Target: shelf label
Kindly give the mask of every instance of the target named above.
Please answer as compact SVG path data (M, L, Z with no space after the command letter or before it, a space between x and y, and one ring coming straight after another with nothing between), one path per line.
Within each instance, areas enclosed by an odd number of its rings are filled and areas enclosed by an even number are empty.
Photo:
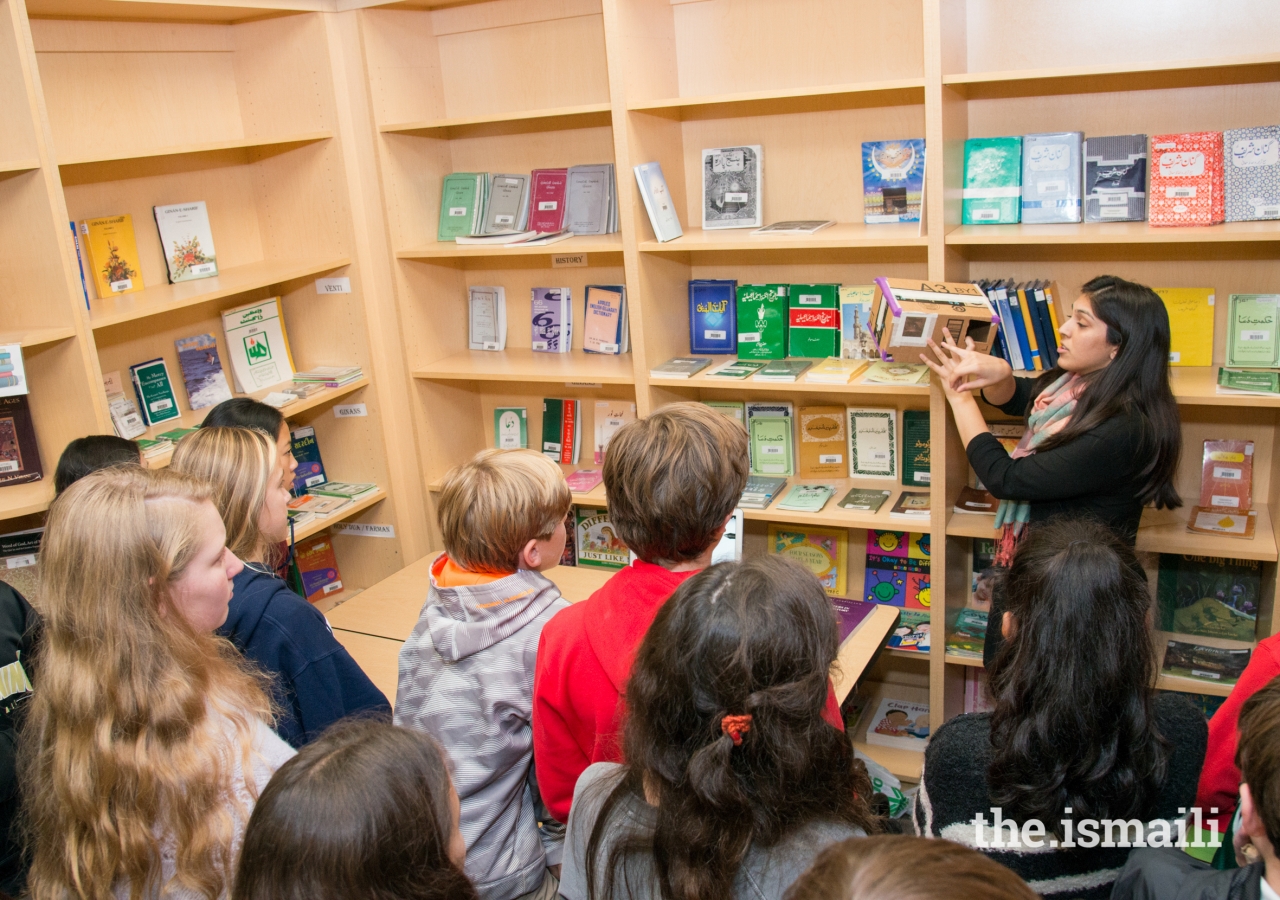
M351 294L351 285L349 277L343 276L344 277L319 278L315 280L316 290L317 294Z
M336 418L359 417L364 417L368 415L367 408L365 403L356 403L358 404L335 405L333 411Z
M564 386L571 388L602 388L603 384L601 383L585 382L566 382Z
M332 526L332 533L354 536L395 539L395 527L390 524L358 523L340 523Z
M588 265L588 258L586 253L580 253L576 254L557 254L552 256L552 268L569 267L584 267Z

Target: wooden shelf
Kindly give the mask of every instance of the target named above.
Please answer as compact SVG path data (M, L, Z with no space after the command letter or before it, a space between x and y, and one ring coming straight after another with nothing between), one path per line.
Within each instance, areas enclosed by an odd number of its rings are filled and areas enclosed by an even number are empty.
M0 487L0 520L43 512L48 508L54 497L53 467L56 460L41 460L46 467L46 474L40 481Z
M1219 392L1217 386L1218 366L1204 367L1170 367L1169 371L1171 386L1175 397L1180 404L1192 405L1261 408L1280 408L1280 395L1268 395L1231 392Z
M1157 646L1159 671L1156 685L1158 689L1225 697L1229 695L1236 683L1220 683L1188 677L1171 675L1163 672L1164 662L1168 641L1173 640L1228 649L1247 649L1256 650L1256 642L1238 641L1160 631L1156 631L1153 639Z
M929 692L927 688L896 684L871 683L858 686L858 692L867 695L866 704L857 722L850 727L849 732L855 748L870 757L900 778L916 782L920 781L924 758L924 752L883 746L866 742L864 738L871 718L875 713L881 700L888 696L902 701L929 704Z
M333 7L325 0L273 0L267 3L248 1L237 3L210 4L186 2L151 2L147 0L27 0L26 7L30 18L78 18L115 20L234 23L295 12L328 10Z
M978 668L984 668L984 664L983 659L963 656L950 652L944 652L944 661L949 664Z
M945 244L957 246L1024 246L1069 245L1254 243L1280 242L1280 221L1232 222L1210 226L1184 227L1152 227L1145 222L1087 223L991 225L963 225L946 232Z
M192 306L217 301L239 294L284 283L346 266L351 262L348 256L303 260L266 260L223 270L216 277L173 284L162 284L139 291L91 301L90 324L95 330Z
M630 111L682 120L769 115L869 107L920 104L924 103L924 82L922 78L828 85L806 88L729 93L687 97L678 97L633 104L628 107Z
M611 106L608 102L565 107L519 111L484 116L448 118L379 126L379 131L385 134L406 134L447 139L595 127L611 125Z
M0 331L0 344L11 344L16 343L24 347L33 347L68 339L75 337L75 328L71 326L59 327L52 326L48 327L35 327L10 331Z
M600 255L610 254L609 264L619 264L623 247L621 233L605 235L587 235L577 236L552 244L532 247L501 245L460 245L451 241L437 242L416 248L395 251L398 259L436 261L493 258L536 257L549 259L553 255L584 253Z
M640 240L639 249L642 253L668 254L685 253L701 254L722 252L904 248L927 248L927 237L920 236L918 223L867 225L863 223L837 223L810 235L751 235L751 229L729 229L707 230L690 227L680 238L663 243L652 240Z
M40 168L39 160L35 158L16 160L0 163L0 178L35 170Z
M129 161L217 152L240 149L269 148L282 148L292 145L301 145L331 138L333 133L327 131L316 131L268 139L260 138L186 144L163 147L122 155L72 157L59 163L59 169Z
M857 381L850 384L832 384L803 381L803 373L797 382L777 382L756 380L755 375L745 379L708 377L706 372L720 365L723 360L716 358L714 363L705 370L687 379L649 377L650 385L674 388L690 388L702 390L725 390L753 394L788 394L809 393L849 395L909 396L929 398L929 384L906 385L863 384Z
M632 353L614 355L592 354L576 351L564 354L535 352L526 348L512 348L504 351L466 351L413 371L413 377L428 380L499 381L546 383L583 382L607 384L634 384Z
M362 499L326 518L314 518L301 527L295 529L294 540L299 541L325 530L335 524L348 519L366 510L375 504L380 502L388 496L386 490L380 489L374 493Z

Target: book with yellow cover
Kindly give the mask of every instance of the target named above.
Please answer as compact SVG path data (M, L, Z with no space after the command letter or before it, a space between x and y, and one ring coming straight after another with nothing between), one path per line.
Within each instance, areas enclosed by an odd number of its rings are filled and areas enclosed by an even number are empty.
M1156 292L1164 303L1169 319L1171 336L1170 366L1211 366L1213 362L1214 316L1215 292L1213 288L1155 288Z
M799 475L804 478L841 478L847 476L848 466L845 457L847 438L845 432L845 408L841 406L811 406L800 407L798 416L799 430Z
M771 522L768 529L768 552L788 557L809 569L818 578L827 594L833 596L844 596L847 580L848 532L844 529L826 529L810 527L799 527Z
M144 286L131 216L125 214L86 220L80 223L80 233L89 256L90 268L98 295L101 299L117 294L144 290Z

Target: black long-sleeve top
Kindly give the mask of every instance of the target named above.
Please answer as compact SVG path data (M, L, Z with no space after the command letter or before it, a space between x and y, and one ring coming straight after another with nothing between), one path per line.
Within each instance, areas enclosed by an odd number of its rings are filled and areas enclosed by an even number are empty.
M1139 458L1142 424L1136 415L1120 413L1108 419L1094 429L1062 445L1014 460L994 436L986 431L972 438L965 451L980 481L998 499L1030 502L1030 522L1041 522L1056 515L1095 516L1132 545L1135 541L1144 503L1137 498L1142 485L1140 474L1147 460ZM1036 396L1033 379L1015 378L1015 395L999 409L1009 415L1024 417Z

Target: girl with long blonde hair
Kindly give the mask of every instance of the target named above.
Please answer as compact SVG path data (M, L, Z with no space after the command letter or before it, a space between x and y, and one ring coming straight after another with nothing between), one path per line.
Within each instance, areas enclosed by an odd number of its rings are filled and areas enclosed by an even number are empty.
M39 654L40 688L33 696L23 737L21 778L34 854L29 884L33 900L120 898L217 898L227 893L244 827L260 789L293 751L267 728L272 708L260 681L229 644L212 634L223 622L240 562L227 548L223 525L206 484L175 471L120 468L96 472L71 485L51 506L43 543L40 609L46 626Z
M334 637L323 615L274 574L277 550L287 533L288 472L271 437L258 430L238 427L205 427L181 441L170 467L208 482L226 529L228 549L244 561L244 569L235 575L228 617L217 633L231 641L248 659L273 677L273 691L279 713L276 723L277 735L296 748L304 746L337 720L356 713L390 714L390 703Z

